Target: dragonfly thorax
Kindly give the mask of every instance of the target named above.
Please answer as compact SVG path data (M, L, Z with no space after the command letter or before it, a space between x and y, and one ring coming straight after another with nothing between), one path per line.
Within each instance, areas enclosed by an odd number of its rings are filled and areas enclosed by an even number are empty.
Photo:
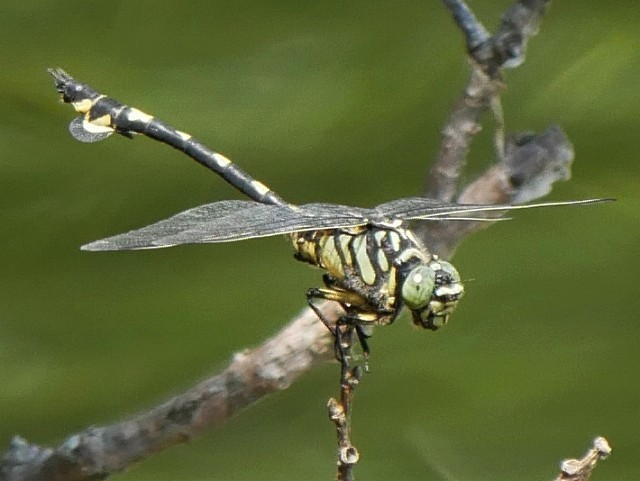
M393 322L405 304L412 312L414 323L424 328L435 329L445 324L463 293L463 287L456 269L449 262L441 261L422 246L408 230L399 227L366 225L361 227L300 232L290 235L298 259L325 269L327 273L324 278L327 289L321 289L323 298L340 302L347 311L348 315L365 324L388 324Z

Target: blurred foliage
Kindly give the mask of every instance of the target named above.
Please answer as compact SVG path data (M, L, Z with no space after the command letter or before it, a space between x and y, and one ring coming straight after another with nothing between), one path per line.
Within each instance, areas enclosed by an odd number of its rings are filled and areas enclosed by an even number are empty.
M65 132L72 110L60 105L45 68L59 66L106 93L169 121L224 153L293 202L322 201L368 205L419 192L428 165L438 148L440 127L467 74L460 35L439 2L401 1L302 2L281 0L164 2L4 0L0 7L0 204L2 247L0 251L0 439L4 447L18 433L35 442L53 444L88 425L108 423L155 404L222 366L233 352L259 343L303 307L305 288L320 284L319 272L292 261L286 242L276 238L213 246L193 246L149 252L90 254L76 249L82 243L149 223L189 207L238 195L222 181L170 149L142 138L81 145ZM357 473L360 479L444 480L550 480L561 458L581 455L595 434L607 435L615 451L612 459L598 468L597 479L637 480L640 476L638 425L640 402L639 296L635 292L640 264L638 164L640 12L635 2L574 1L554 3L521 68L507 73L509 89L503 97L508 130L541 130L554 121L564 126L577 153L572 182L556 186L553 199L617 196L617 204L587 208L517 213L517 219L476 235L457 251L456 264L467 281L467 296L448 327L436 333L413 330L404 318L373 336L371 370L359 390L353 438L363 454ZM285 392L271 397L201 440L165 452L117 477L129 481L189 479L332 479L335 433L325 414L326 399L337 392L337 366L326 364ZM472 173L491 164L491 120L470 154ZM475 2L476 14L492 28L509 2Z

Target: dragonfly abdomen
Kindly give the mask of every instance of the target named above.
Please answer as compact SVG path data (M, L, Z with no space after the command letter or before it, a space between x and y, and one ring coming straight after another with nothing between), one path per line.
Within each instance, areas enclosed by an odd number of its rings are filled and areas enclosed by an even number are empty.
M208 148L189 134L180 131L160 120L136 108L127 106L112 98L101 94L86 84L78 82L61 69L48 69L54 78L58 92L62 95L64 102L71 104L80 115L70 123L69 129L73 137L83 142L95 142L106 138L115 132L130 137L134 134L141 134L169 145L182 152L219 175L236 188L255 201L264 204L287 205L283 199L270 189L247 173L224 156Z

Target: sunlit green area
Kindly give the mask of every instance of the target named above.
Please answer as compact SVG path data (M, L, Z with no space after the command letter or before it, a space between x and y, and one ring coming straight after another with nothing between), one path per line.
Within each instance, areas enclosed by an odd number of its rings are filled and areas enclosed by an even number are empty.
M293 261L289 245L280 238L142 252L88 253L77 250L83 243L141 226L190 207L239 195L221 180L173 150L142 138L114 138L91 146L75 142L66 132L72 109L61 105L45 68L58 66L106 93L167 120L231 158L293 203L319 201L368 206L420 192L428 166L438 149L440 128L467 75L461 36L438 1L217 1L165 2L4 0L0 5L0 229L0 452L15 433L43 445L55 445L71 433L124 418L178 393L224 365L234 352L257 345L303 308L305 288L321 284L320 272ZM607 436L615 452L592 479L636 480L640 478L640 297L636 291L640 275L640 168L638 164L640 117L640 11L636 2L555 2L521 68L507 73L508 91L502 96L508 130L542 130L552 123L560 123L576 146L572 181L557 185L550 199L613 196L617 204L527 212L469 238L453 259L466 282L467 293L449 326L435 333L415 330L406 317L374 334L370 372L358 390L353 439L363 455L356 471L360 480L530 481L553 478L561 458L581 455L595 435ZM333 480L335 433L324 412L327 398L337 393L338 366L329 363L307 375L285 392L273 395L205 437L167 451L113 478L129 481L218 480ZM491 123L490 118L471 153L468 180L492 164ZM470 3L490 28L510 2L475 2Z

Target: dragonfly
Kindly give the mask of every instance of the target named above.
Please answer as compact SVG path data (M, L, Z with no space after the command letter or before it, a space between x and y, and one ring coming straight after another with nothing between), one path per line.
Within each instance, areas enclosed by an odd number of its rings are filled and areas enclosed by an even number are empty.
M79 115L70 122L69 131L76 140L89 143L102 140L115 133L128 137L140 134L174 147L217 174L251 200L222 200L190 209L148 226L86 244L81 249L91 251L113 251L160 248L188 244L217 243L279 235L287 236L293 248L295 258L324 270L323 287L311 287L306 294L308 305L337 338L341 325L354 327L366 352L367 327L392 324L404 309L409 309L414 325L434 331L446 324L465 292L461 276L452 264L429 251L412 232L409 222L471 222L505 220L505 217L486 217L491 214L514 210L558 206L592 204L613 200L604 198L516 205L464 205L420 197L400 198L369 209L328 203L291 204L222 155L210 149L189 135L152 116L100 93L58 68L49 70L63 102L71 104ZM317 305L320 300L336 301L345 313L334 325L322 314Z

